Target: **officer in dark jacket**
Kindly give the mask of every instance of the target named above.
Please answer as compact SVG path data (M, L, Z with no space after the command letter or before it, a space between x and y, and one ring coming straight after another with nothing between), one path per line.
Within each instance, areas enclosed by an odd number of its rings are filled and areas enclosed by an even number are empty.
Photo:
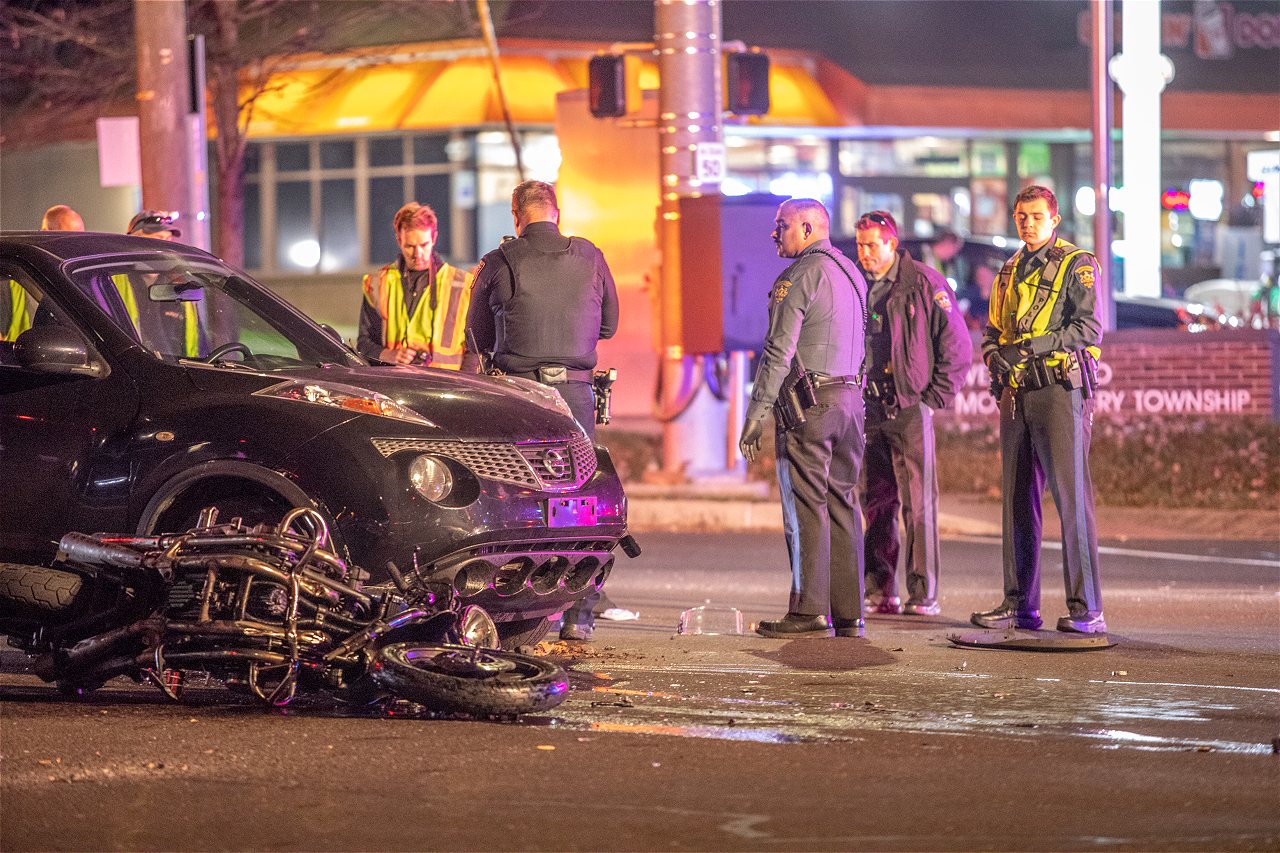
M779 206L772 235L780 257L796 259L775 282L770 295L768 331L739 443L743 456L752 461L760 447L764 417L803 370L814 375L816 390L801 425L777 433L778 469L792 575L789 609L782 619L761 621L756 632L774 638L862 636L862 524L855 491L863 452L863 403L859 385L864 351L865 282L853 263L830 245L830 217L820 201L793 198Z
M856 222L856 241L859 264L869 283L866 437L863 504L866 519L865 562L867 598L863 605L869 613L935 615L941 611L938 599L939 543L937 525L938 494L933 410L945 408L960 389L972 361L972 343L953 290L939 271L915 261L907 251L899 248L895 218L885 211L872 211ZM907 603L903 605L897 593L896 574L899 552L898 517L900 508L905 529Z
M506 374L541 382L557 389L586 433L594 439L596 421L591 371L597 364L596 342L614 336L618 321L618 303L615 284L602 252L586 238L561 236L558 226L560 213L553 186L540 181L524 181L512 193L512 215L519 238L505 240L499 248L487 254L478 265L467 321L469 343L462 370L478 372L482 353L487 354L492 365ZM562 639L590 640L594 623L592 611L600 596L596 591L565 613Z
M1030 186L1015 198L1014 221L1025 244L1002 268L991 295L989 323L982 341L983 355L1000 395L1000 432L1002 464L1004 601L994 609L972 614L973 623L988 628L1039 628L1041 501L1046 479L1060 515L1068 614L1057 621L1058 631L1103 634L1107 629L1102 609L1089 453L1093 411L1092 395L1093 369L1102 335L1095 309L1095 286L1100 272L1095 256L1056 236L1059 219L1056 196L1046 187Z

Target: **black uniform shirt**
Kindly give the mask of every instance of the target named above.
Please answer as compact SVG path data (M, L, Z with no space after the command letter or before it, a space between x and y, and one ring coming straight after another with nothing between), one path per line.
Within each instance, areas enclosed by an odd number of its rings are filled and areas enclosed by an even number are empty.
M900 265L897 256L883 278L871 280L869 284L870 289L868 309L869 313L867 328L868 348L868 375L876 378L891 372L892 341L886 316L888 312L890 295L898 278Z

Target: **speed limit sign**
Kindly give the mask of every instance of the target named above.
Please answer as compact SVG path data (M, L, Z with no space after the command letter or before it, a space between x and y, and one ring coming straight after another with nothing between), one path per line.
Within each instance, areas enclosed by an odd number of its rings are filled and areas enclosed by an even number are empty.
M725 179L727 165L726 148L723 143L698 143L694 153L695 157L694 172L697 179L704 184L719 184Z

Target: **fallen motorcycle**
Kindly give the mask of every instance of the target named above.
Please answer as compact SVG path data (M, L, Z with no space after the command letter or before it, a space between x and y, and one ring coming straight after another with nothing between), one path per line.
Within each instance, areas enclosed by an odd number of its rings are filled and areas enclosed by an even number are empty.
M378 587L362 585L366 572L346 564L327 548L330 537L322 515L306 507L289 511L278 525L244 526L239 519L219 525L215 508L203 511L196 527L182 534L138 537L69 533L61 539L54 568L0 563L0 633L31 656L35 673L71 695L91 691L118 675L152 683L176 701L192 673L206 673L233 689L246 690L270 706L284 706L300 692L329 692L349 702L365 705L386 698L405 699L436 711L477 715L511 715L548 710L564 700L568 687L564 671L551 661L498 649L498 633L491 618L480 607L459 607L448 587L428 586L388 565L394 583Z

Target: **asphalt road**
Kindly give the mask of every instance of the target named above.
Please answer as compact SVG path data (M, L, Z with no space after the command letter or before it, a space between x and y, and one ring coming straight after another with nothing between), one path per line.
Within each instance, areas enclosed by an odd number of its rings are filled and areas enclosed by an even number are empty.
M635 622L601 622L591 645L555 643L544 649L571 667L572 694L554 713L513 723L436 719L405 712L363 715L317 699L268 713L215 688L192 690L185 705L170 704L152 690L117 681L85 700L67 701L22 669L17 653L0 654L0 850L413 850L1280 850L1280 596L1275 546L1231 542L1111 544L1104 553L1104 599L1115 646L1104 650L1048 653L962 649L946 641L971 612L999 599L999 545L988 538L944 541L943 616L873 618L866 639L775 641L749 635L681 635L674 632L682 610L709 602L715 616L739 609L745 624L781 614L787 586L778 534L645 534L643 557L619 565L608 587L613 600L642 614ZM1046 620L1063 610L1056 551L1048 550L1044 590Z

